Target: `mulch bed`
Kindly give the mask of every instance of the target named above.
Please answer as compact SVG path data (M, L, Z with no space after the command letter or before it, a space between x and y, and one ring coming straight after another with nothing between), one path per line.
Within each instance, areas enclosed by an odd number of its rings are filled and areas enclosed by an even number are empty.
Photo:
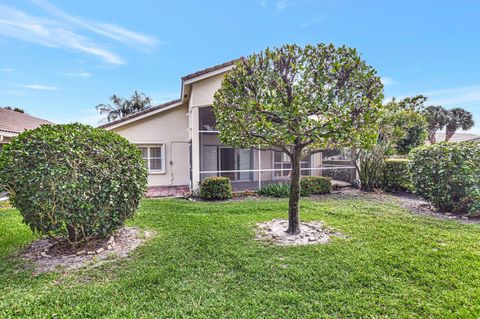
M274 219L271 221L259 223L258 222L256 232L256 239L270 243L285 246L297 246L301 245L324 244L328 243L332 236L345 237L341 234L333 231L325 227L320 221L300 222L300 234L296 234L292 235L285 232L288 227L288 220L282 219Z
M64 271L86 267L95 267L108 261L127 257L129 253L153 236L152 232L140 230L138 227L125 227L115 232L110 238L92 243L87 246L76 248L72 248L69 243L50 238L46 238L40 239L27 246L21 254L21 258L32 263L34 267L34 274L52 271L60 269Z

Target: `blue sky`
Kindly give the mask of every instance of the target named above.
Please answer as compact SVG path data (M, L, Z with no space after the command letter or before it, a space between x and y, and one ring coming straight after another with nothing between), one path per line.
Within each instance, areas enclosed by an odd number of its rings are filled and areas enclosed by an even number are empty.
M158 103L179 97L180 77L189 73L270 47L291 43L303 44L324 42L350 46L358 49L366 61L377 69L385 84L385 96L401 97L423 93L429 97L432 104L441 104L447 107L463 107L474 113L477 124L473 132L480 134L480 48L479 1L420 1L288 0L216 1L160 1L150 0L120 1L114 0L92 1L24 0L0 1L0 104L22 107L30 114L58 122L78 121L98 125L100 118L94 107L100 103L105 103L113 93L128 97L136 90L144 92Z

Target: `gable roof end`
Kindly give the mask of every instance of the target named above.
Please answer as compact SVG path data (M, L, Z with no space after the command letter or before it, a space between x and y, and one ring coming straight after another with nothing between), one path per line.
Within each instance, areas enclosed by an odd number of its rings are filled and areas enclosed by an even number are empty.
M151 112L158 111L162 111L166 108L170 106L177 104L181 105L179 104L182 102L181 99L177 99L155 106L156 107L151 107L146 109L127 116L123 117L119 119L99 126L99 127L104 128L108 128L112 126L117 126L118 124L122 124L125 122L129 122L138 118L143 118L146 114L150 113L155 114Z
M111 129L117 127L121 126L140 119L157 113L164 110L164 109L178 106L182 104L184 98L183 94L185 85L186 85L185 81L194 82L196 81L188 81L198 77L229 67L233 65L238 61L239 61L245 58L241 57L236 59L220 64L186 75L181 78L182 80L181 93L182 95L180 99L173 100L157 106L149 108L144 110L122 118L99 126L101 128Z

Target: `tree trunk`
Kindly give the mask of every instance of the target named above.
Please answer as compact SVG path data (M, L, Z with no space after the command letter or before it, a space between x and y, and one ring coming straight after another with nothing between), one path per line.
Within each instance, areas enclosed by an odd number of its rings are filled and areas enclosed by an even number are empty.
M436 131L429 131L428 136L428 137L430 144L435 144L436 142Z
M285 231L289 234L300 234L299 219L299 209L300 191L300 187L301 165L302 151L296 148L295 148L293 152L291 160L292 168L291 181L290 185L289 208L288 214L289 224L288 229Z
M70 225L66 225L66 226L68 233L69 241L73 243L77 242L78 238L78 237L77 233L74 227Z
M455 131L446 130L445 139L446 143L447 142L452 138L455 133Z

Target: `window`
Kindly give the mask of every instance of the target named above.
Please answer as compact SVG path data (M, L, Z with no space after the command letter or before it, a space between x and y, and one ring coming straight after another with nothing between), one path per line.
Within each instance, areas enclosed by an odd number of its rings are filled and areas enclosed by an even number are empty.
M142 156L146 163L149 172L160 173L165 173L165 148L163 144L159 144L157 145L139 145L139 149L141 150Z
M273 168L279 170L274 172L274 179L288 179L291 175L291 170L292 166L288 155L282 152L274 151L274 159ZM310 167L310 158L301 161L301 176L306 176L310 175L310 170L307 169Z
M206 106L208 107L203 107L199 108L199 130L202 131L211 131L215 132L216 130L216 122L215 117L212 106Z

